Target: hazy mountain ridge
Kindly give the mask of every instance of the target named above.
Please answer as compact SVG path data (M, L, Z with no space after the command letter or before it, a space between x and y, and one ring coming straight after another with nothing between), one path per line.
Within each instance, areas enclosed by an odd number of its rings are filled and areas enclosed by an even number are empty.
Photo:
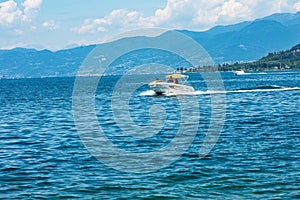
M71 49L63 50L58 51L54 52L47 50L40 50L40 51L33 49L16 48L11 50L0 50L0 76L7 77L14 77L18 78L23 77L32 77L55 76L74 76L79 67L85 58L96 45L91 45L89 46L83 46Z
M239 61L247 61L256 60L271 52L288 49L300 42L300 12L294 14L286 13L280 14L276 14L260 19L258 19L252 22L245 22L233 25L225 26L217 26L203 33L195 34L195 32L185 31L181 31L194 39L202 45L214 59L216 63L232 62Z
M226 63L243 62L257 60L271 52L276 52L289 49L300 42L300 12L291 14L291 13L276 14L260 19L255 20L251 22L244 22L232 25L224 26L217 26L207 31L201 32L183 30L179 31L192 38L204 47L217 64L222 63ZM32 77L55 76L74 76L83 61L96 45L90 45L88 46L83 46L70 49L66 49L54 52L47 50L40 51L33 49L16 48L11 50L0 50L0 77ZM150 59L151 62L158 62L163 64L165 59L162 56L158 55ZM149 58L144 60L138 60L139 64L149 62ZM130 56L127 63L132 64ZM168 60L166 64L172 63L172 60ZM153 54L148 52L148 56ZM122 60L126 63L126 58ZM129 41L133 38L127 38Z

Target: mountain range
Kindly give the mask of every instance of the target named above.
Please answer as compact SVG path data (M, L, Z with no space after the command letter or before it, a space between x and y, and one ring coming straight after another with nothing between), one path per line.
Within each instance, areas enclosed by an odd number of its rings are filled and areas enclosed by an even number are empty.
M252 61L260 58L270 52L274 52L282 50L286 50L299 43L300 41L300 12L293 14L288 13L280 14L276 14L250 22L245 22L233 25L225 26L217 26L205 32L201 32L181 31L194 39L203 46L214 59L216 63Z
M210 30L199 32L187 30L180 30L178 31L192 38L205 48L214 60L216 64L256 61L271 52L276 52L289 49L295 45L300 43L300 12L296 13L286 13L276 14L252 21L248 21L232 25L214 27ZM14 78L31 77L68 76L75 76L79 67L86 57L97 45L90 45L88 46L82 46L74 48L61 50L53 52L49 50L40 50L20 48L16 48L8 50L0 50L0 77ZM174 60L168 60L163 56L158 55L149 60L148 58L138 60L139 64L145 64L150 62L154 63L169 64ZM125 38L130 42L134 42L136 38ZM147 52L147 56L153 56L153 52ZM132 63L132 56L126 59Z

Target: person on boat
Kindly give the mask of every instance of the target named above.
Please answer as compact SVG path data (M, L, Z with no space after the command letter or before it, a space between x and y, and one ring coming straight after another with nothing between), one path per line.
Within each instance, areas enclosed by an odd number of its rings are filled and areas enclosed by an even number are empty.
M175 78L174 83L178 84L179 83L177 78L176 80Z
M172 77L171 75L168 80L166 81L170 83L174 82L173 78Z
M157 79L156 77L155 82L161 82L163 81L158 78Z

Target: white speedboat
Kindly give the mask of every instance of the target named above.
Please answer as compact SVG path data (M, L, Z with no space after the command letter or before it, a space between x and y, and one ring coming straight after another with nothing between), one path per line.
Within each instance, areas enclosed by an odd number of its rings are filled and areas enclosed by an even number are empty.
M167 76L166 75L166 80L165 82L161 80L157 79L149 83L150 88L158 95L181 95L190 94L190 93L195 91L194 88L188 85L187 86L187 82L188 76L180 74L172 74Z
M237 75L241 75L245 74L244 70L240 70L238 71L234 71L234 74Z

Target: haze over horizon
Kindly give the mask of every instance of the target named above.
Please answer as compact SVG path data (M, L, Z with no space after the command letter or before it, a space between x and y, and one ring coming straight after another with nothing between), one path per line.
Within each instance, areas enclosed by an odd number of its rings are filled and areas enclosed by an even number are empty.
M143 1L139 0L117 1L90 0L86 1L76 0L67 0L63 1L53 0L49 1L37 0L0 0L0 37L5 39L0 40L0 49L8 49L19 47L56 50L81 45L85 45L101 43L112 36L127 31L139 28L159 27L170 29L185 29L197 31L203 31L218 25L227 25L261 18L276 13L295 13L300 11L300 0L276 0L272 1L262 0L222 0L207 1L199 0L163 0Z

